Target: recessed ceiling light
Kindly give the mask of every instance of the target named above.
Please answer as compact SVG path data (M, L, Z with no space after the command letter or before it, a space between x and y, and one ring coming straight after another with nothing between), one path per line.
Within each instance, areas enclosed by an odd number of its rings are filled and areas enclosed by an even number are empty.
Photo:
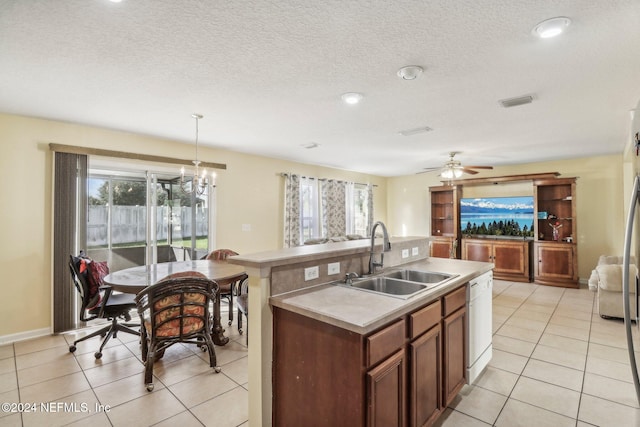
M557 36L565 31L571 23L571 19L566 17L557 17L548 19L537 24L532 31L533 34L541 38L549 38Z
M123 0L110 0L111 2L115 3L119 3Z
M344 93L341 97L343 101L344 102L350 105L354 105L359 103L363 98L363 95L359 93L354 92L350 92L348 93Z
M404 80L414 80L423 72L423 68L419 66L414 65L411 65L400 68L396 74Z

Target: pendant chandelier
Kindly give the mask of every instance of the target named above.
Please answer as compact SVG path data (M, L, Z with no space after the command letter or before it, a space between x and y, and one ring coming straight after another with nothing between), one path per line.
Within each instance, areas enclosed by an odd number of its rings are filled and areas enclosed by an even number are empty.
M195 160L192 161L195 167L191 179L185 180L185 168L181 167L181 172L180 185L183 192L188 193L194 193L198 196L200 196L206 192L209 186L215 187L215 181L216 173L211 173L211 182L204 167L200 173L199 165L201 163L198 159L198 135L199 127L198 129L199 120L203 118L202 115L193 113L192 116L196 121L195 144L196 151L195 152Z

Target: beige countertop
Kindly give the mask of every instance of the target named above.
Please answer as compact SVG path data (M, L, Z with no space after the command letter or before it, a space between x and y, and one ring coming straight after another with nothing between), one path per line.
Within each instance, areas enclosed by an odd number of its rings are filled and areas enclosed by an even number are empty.
M287 248L235 256L228 258L228 262L234 264L238 264L249 267L274 267L302 263L311 260L315 260L321 257L332 257L368 253L370 249L370 238L352 240L314 245L305 245ZM420 236L398 237L390 237L391 246L398 243L409 242L431 239L428 237ZM376 248L382 245L382 238L376 238L375 243Z
M323 284L284 294L270 297L270 305L325 322L332 325L361 334L366 334L405 314L410 312L438 298L472 279L492 269L494 264L481 262L436 258L429 258L384 270L391 270L409 267L418 270L447 273L459 275L440 285L416 295L406 300L347 287L330 284Z

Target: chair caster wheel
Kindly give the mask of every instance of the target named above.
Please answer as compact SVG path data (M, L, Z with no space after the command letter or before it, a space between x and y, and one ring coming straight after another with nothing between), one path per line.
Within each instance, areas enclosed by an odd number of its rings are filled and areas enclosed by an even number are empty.
M152 383L148 384L146 384L146 388L149 392L153 391L154 387L154 384Z
M220 373L221 371L221 367L218 366L214 367L215 374L216 373Z
M69 345L69 352L74 353L76 351L76 347L75 345L71 345L70 347Z
M201 346L201 351L203 352L207 352L208 350L207 346Z
M230 321L232 320L228 321L228 326L231 326L232 325L232 321Z
M243 330L241 329L238 330L238 331L241 336L243 334Z
M101 359L102 355L102 353L101 352L97 352L94 355L96 360L97 359Z

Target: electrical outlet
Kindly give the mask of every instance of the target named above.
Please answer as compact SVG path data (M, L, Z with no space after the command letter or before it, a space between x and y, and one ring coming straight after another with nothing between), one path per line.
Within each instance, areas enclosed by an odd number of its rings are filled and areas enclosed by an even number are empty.
M313 267L305 268L304 271L305 281L316 279L319 277L319 269L318 265Z
M412 250L411 256L415 256L419 255L419 248L417 247L413 247Z
M409 249L403 249L401 253L402 258L408 258L409 256Z
M329 263L328 266L327 273L328 275L332 275L339 274L340 272L340 264L339 262L335 262L333 263Z

